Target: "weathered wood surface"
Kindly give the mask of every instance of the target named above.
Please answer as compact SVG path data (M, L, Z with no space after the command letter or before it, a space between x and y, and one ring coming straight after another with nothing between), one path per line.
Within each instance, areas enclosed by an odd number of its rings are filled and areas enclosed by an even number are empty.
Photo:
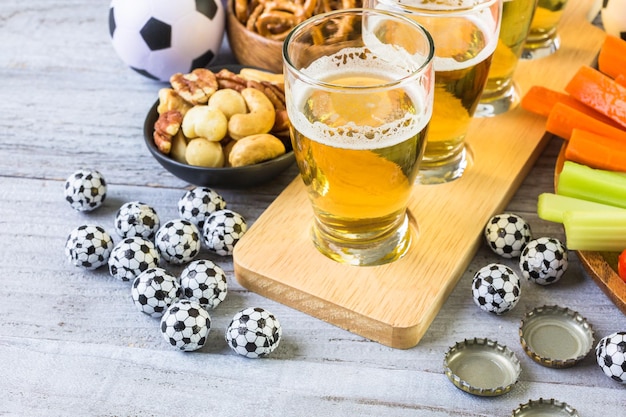
M71 229L87 221L99 223L111 230L115 210L126 201L141 200L154 206L163 219L176 217L175 203L187 185L164 171L151 157L142 143L141 125L161 86L136 74L121 63L109 43L107 21L108 1L68 0L0 2L0 131L0 296L0 415L31 416L163 416L222 415L294 416L317 415L408 416L506 416L521 403L540 398L555 398L573 405L582 416L623 415L626 389L602 375L592 354L572 369L557 370L541 367L524 355L517 336L518 321L529 310L542 304L558 304L577 310L593 324L597 338L626 328L626 318L582 270L573 253L569 271L559 284L548 288L525 284L520 304L506 316L493 316L480 311L473 303L468 289L474 272L488 262L500 261L483 245L416 348L395 350L365 339L246 290L234 281L231 260L201 253L223 266L229 276L230 292L225 302L212 312L213 328L207 346L198 352L186 354L171 350L159 334L156 321L136 311L130 300L130 285L111 278L105 270L86 272L69 265L63 255L64 240ZM496 398L473 397L455 388L443 374L443 354L458 340L475 337L491 337L513 349L523 365L520 380L510 393ZM241 308L256 305L268 308L282 321L285 339L271 357L255 361L238 357L223 343L223 332L233 314ZM528 219L535 235L563 236L560 227L537 219L535 207L537 194L552 189L552 169L561 142L553 138L507 207ZM100 169L110 182L107 204L92 214L75 213L63 199L63 180L80 166ZM244 191L220 190L231 206L253 222L296 175L295 166L271 184ZM232 62L229 54L224 51L219 61Z

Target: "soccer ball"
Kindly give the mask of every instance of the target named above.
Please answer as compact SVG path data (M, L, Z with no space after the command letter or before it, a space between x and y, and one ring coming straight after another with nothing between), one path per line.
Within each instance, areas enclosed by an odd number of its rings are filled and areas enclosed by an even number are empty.
M142 272L148 269L157 267L159 262L160 256L153 243L150 241L140 237L134 236L125 239L118 243L113 249L108 262L110 274L115 277L123 281L128 281L133 280Z
M187 299L199 302L204 307L208 309L214 309L224 300L227 294L227 282L226 275L223 269L210 260L197 260L186 266L181 273L180 278L180 283L184 295Z
M91 211L101 206L106 198L107 188L107 184L103 176L99 171L93 170L82 169L73 173L66 179L65 186L65 198L76 211Z
M178 202L178 211L181 218L188 220L195 224L201 231L205 222L209 215L218 210L226 209L227 205L223 197L215 191L209 188L197 187L187 191Z
M173 264L182 264L190 261L198 255L201 247L201 241L200 234L196 226L187 220L181 219L176 219L166 222L157 232L155 238L156 248L163 259Z
M521 293L520 279L512 269L504 265L494 263L481 268L474 276L472 284L472 293L475 304L484 311L490 312L498 315L503 314L509 311L518 303Z
M208 249L222 256L232 255L235 245L243 236L247 230L247 224L244 218L240 214L228 209L223 209L212 213L207 219L203 227L203 241Z
M178 301L182 294L182 290L176 278L165 270L161 268L150 268L139 274L135 279L132 286L131 293L132 298L135 305L140 311L153 317L161 317L166 309L174 302Z
M520 256L521 252L531 239L531 230L529 224L522 218L516 214L508 213L503 213L492 217L487 223L484 231L484 235L487 242L492 251L505 258L515 258Z
M226 331L225 338L230 348L238 354L250 358L260 358L268 355L278 347L282 334L282 329L280 323L273 314L262 308L257 307L255 308L247 308L236 313L233 318Z
M125 237L139 236L148 239L153 239L157 230L159 229L160 223L159 217L154 209L148 205L141 202L128 202L121 206L116 214L115 221L115 229L120 236Z
M567 249L561 241L555 238L541 237L529 242L520 255L519 266L523 276L527 279L537 284L544 285L552 284L560 280L568 266L568 260Z
M169 81L172 74L179 73L187 73L194 69L208 66L216 57L223 39L225 23L224 7L220 0L111 0L109 12L109 30L114 49L123 62L142 75L160 81Z
M605 375L622 384L626 384L626 332L617 332L601 339L596 347L596 354L597 362Z
M166 311L161 319L160 325L160 329L163 336L172 346L183 351L193 351L201 348L206 342L211 326L211 319L209 314L199 303L189 300L181 300L171 305Z
M93 225L83 225L74 229L69 235L66 241L65 249L65 253L68 259L76 266L91 270L98 268L107 263L113 247L113 243L111 237L102 227Z
M626 3L622 0L604 0L601 12L601 16L603 27L607 34L615 36L624 40L626 40Z

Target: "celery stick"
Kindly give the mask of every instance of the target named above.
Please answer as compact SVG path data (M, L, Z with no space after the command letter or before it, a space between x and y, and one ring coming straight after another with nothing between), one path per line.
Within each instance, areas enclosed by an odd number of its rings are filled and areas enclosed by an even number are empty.
M557 194L587 200L619 207L626 208L626 177L615 172L591 168L587 166L570 161L565 161L562 172L560 173L557 188Z
M607 251L620 252L626 248L626 211L565 211L563 214L563 222L566 238L566 246L571 250Z
M625 209L618 207L594 202L577 198L551 193L543 193L538 196L537 211L539 218L545 220L559 223L563 223L563 213L566 211L622 211L626 213Z

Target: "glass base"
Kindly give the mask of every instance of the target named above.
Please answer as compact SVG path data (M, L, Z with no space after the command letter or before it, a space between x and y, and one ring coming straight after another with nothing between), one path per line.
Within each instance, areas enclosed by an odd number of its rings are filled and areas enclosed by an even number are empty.
M461 151L451 158L442 161L430 162L422 161L419 168L416 182L424 185L441 184L450 182L460 178L467 167L468 163L466 147L463 147Z
M507 112L518 106L520 101L520 96L519 89L515 83L513 82L506 88L491 94L484 94L480 101L474 114L474 117L493 117Z
M527 41L524 48L522 52L521 58L529 60L533 59L537 59L549 56L556 52L560 46L560 39L558 35L544 41L538 42Z
M373 266L386 264L397 260L406 254L410 246L412 239L417 235L417 231L412 229L407 215L405 215L399 226L389 233L372 240L364 241L351 241L347 240L339 242L337 239L326 235L315 223L311 229L312 240L315 246L321 253L331 259L340 263L356 266Z

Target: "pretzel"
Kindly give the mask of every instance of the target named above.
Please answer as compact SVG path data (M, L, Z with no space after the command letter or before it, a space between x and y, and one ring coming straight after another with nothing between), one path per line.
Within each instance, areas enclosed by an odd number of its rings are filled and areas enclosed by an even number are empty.
M290 30L301 22L314 15L340 9L346 9L362 6L362 0L234 0L234 7L235 16L247 29L267 38L281 41L285 39ZM336 29L328 31L334 34L330 42L336 42L346 38L349 32L349 21L337 23ZM319 31L314 33L317 43L321 43L325 35Z

